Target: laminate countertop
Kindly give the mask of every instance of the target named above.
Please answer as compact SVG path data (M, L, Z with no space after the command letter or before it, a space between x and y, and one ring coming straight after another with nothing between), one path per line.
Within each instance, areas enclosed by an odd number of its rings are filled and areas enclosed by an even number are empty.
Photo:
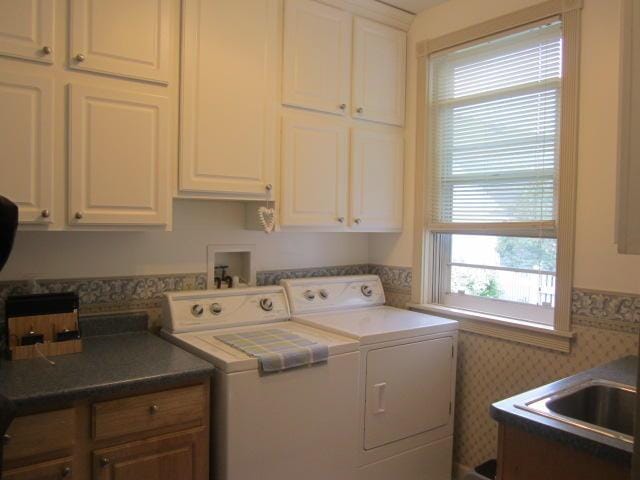
M490 408L491 416L497 421L552 440L557 441L605 459L630 466L633 449L633 444L620 439L611 437L522 409L517 406L525 403L533 399L539 399L566 389L571 388L592 380L604 380L630 387L635 388L637 381L637 370L638 356L627 356L615 361L602 365L495 403Z
M84 326L90 336L83 336L83 351L79 353L50 357L55 366L40 358L15 361L1 360L0 365L0 393L13 402L19 415L68 406L79 400L96 400L119 396L135 395L157 390L170 388L200 381L213 374L214 368L212 364L199 358L145 330L135 329L108 334L104 321L96 325ZM114 324L127 325L119 319Z

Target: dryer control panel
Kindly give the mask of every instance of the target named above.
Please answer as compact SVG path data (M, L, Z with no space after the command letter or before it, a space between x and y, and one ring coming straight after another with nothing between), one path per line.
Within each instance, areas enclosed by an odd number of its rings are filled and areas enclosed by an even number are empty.
M287 299L283 287L278 286L249 288L174 292L165 294L163 301L163 326L166 331L173 333L182 333L245 325L257 324L288 320L290 315Z
M384 291L380 279L377 275L356 275L358 276L322 277L299 279L286 279L279 282L286 290L290 305L291 313L296 314L303 314L383 305L385 301Z

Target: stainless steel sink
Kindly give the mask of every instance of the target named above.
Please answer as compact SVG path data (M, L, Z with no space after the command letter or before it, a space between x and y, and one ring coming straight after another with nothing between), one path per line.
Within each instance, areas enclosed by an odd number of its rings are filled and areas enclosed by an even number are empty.
M591 380L557 392L542 398L538 398L516 406L523 409L594 432L622 440L633 444L634 417L636 390L628 386L601 380Z

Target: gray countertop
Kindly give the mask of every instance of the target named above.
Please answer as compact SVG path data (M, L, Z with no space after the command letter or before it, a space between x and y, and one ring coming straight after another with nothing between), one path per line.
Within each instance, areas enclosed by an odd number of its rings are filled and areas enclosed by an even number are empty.
M94 400L110 397L132 395L194 382L213 374L213 365L146 331L138 331L113 335L91 336L83 338L83 352L74 354L51 357L56 365L50 365L43 358L13 361L0 361L0 393L14 402L19 414L64 407L77 400L86 399Z
M590 380L607 380L632 387L636 387L638 356L628 356L526 392L495 403L491 407L490 411L493 418L499 422L519 428L531 433L543 436L551 440L561 442L603 458L630 466L633 448L632 444L556 420L515 407L535 398L540 398Z

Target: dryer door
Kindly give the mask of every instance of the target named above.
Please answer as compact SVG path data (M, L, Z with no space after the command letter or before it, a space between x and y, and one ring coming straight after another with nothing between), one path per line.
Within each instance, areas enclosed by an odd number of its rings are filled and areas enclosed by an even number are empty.
M364 448L368 450L446 425L450 419L450 408L454 362L452 354L453 344L453 337L435 339L372 350L367 354L366 394Z

